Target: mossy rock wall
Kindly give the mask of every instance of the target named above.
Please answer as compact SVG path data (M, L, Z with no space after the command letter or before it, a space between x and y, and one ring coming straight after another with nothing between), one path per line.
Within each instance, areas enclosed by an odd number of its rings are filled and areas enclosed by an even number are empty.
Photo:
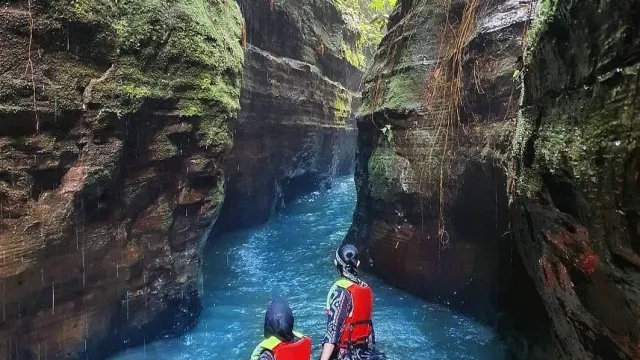
M528 341L510 339L511 346L518 358L535 359L640 359L640 273L638 173L640 161L638 148L640 116L640 1L592 1L544 0L538 8L535 22L529 33L524 61L522 101L515 138L515 168L512 200L514 237L523 266L522 284L513 309L515 323Z
M362 77L362 72L350 64L340 52L340 43L354 45L359 37L353 28L348 27L343 16L331 0L298 0L268 1L238 0L245 18L246 35L245 62L240 112L234 124L234 144L226 166L228 176L227 197L218 225L219 232L253 226L265 222L277 211L299 196L315 191L330 188L336 176L352 174L354 166L355 142L356 133L354 111L358 107L360 98L358 90Z
M510 145L518 107L518 83L513 74L521 65L524 26L530 21L532 2L504 1L451 1L447 7L435 1L400 1L391 19L389 32L378 49L371 67L365 75L361 107L357 116L359 133L356 163L356 183L358 187L358 201L353 225L345 241L357 243L372 265L369 269L392 283L432 300L441 302L489 321L495 321L508 282L510 245L507 240L508 214L506 184ZM459 98L455 98L452 89L459 91Z
M71 1L30 1L0 1L0 222L0 278L3 315L0 321L0 357L7 359L68 358L104 358L110 351L181 331L192 325L199 313L201 251L209 231L218 214L224 198L224 173L221 165L232 144L230 125L239 108L243 52L241 46L241 15L237 3L227 0L185 0Z
M263 1L247 0L238 0L246 21L246 39L249 44L280 57L284 57L308 63L320 69L324 75L333 81L338 82L352 91L357 91L360 85L362 76L362 70L350 62L343 48L354 48L359 38L357 24L350 24L333 0L267 0Z

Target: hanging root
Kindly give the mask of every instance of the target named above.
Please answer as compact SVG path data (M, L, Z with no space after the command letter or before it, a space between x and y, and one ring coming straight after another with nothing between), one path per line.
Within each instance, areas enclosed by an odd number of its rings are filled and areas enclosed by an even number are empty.
M245 49L246 49L247 43L247 27L246 20L243 20L241 38L241 46Z
M438 226L437 235L441 249L448 245L449 239L444 214L447 197L445 190L445 168L447 160L455 149L451 143L454 138L450 133L457 130L462 125L460 113L462 98L463 65L465 48L475 28L475 21L480 0L467 0L460 20L449 16L452 1L446 0L443 5L447 14L440 39L436 64L428 76L425 88L424 104L432 119L428 125L434 125L435 131L425 164L420 175L420 189L423 185L423 180L432 184L432 171L427 171L436 160L439 164L438 178L439 204ZM440 159L434 159L434 153L437 149L441 154Z
M36 122L36 133L39 133L40 124L37 105L36 88L35 80L34 69L32 58L33 31L34 27L34 18L33 16L31 0L28 0L28 12L29 20L28 18L29 28L29 38L28 55L28 59L27 66L25 70L25 76L30 73L32 89L33 93L33 109Z

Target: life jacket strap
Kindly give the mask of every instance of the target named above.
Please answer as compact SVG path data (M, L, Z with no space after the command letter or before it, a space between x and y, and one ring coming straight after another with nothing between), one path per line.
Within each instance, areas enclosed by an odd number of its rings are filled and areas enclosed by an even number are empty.
M354 345L362 344L362 343L366 342L369 336L369 335L356 339L352 339L352 334L355 327L361 325L367 325L373 328L373 324L372 320L364 320L355 322L349 324L349 335L347 343L347 348L351 348Z

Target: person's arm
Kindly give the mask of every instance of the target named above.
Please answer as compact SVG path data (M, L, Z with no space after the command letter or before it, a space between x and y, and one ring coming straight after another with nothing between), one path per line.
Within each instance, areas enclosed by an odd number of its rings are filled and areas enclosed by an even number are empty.
M375 337L375 329L373 325L374 324L371 324L371 328L370 343L371 345L375 346L376 342Z
M275 360L275 359L271 351L265 350L260 355L259 360Z
M340 288L335 288L330 298L328 313L327 330L323 342L323 348L320 360L329 360L335 349L340 339L341 331L351 309L351 298L349 292Z
M320 359L323 360L329 360L335 349L335 344L328 343L324 343L323 346L321 357Z

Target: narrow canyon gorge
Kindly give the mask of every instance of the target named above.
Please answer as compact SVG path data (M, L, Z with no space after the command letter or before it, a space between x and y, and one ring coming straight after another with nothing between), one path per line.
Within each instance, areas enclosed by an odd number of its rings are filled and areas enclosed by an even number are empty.
M243 0L239 2L245 19L246 54L239 114L233 125L234 145L227 162L226 170L228 178L225 203L216 230L223 231L245 228L265 222L278 210L302 194L329 187L336 175L352 174L354 165L353 157L356 141L355 119L352 115L359 103L358 90L363 73L346 59L342 47L353 48L358 39L358 29L348 25L336 6L327 1L283 2Z
M457 349L454 341L425 355L416 350L414 358L556 360L640 360L640 151L640 0L384 0L0 0L0 359L106 359L125 349L187 335L221 292L205 295L204 264L231 267L229 235L254 230L242 249L244 272L231 279L218 268L222 280L247 287L235 291L247 300L256 284L279 286L254 274L282 276L314 293L332 264L324 259L340 241L357 245L365 272L385 282L373 280L389 360L408 358L408 328L417 339L460 330L467 343ZM252 241L264 241L257 248L286 259L286 245L307 265L299 275L295 266L264 264L251 257ZM457 314L427 332L418 317L438 317L440 306ZM402 331L394 331L396 311L411 305L411 316ZM306 312L316 304L297 304L306 325L315 324ZM253 309L235 309L248 321L254 321ZM306 213L304 205L319 210L322 204L328 213ZM352 202L354 191L357 198L350 228Z

